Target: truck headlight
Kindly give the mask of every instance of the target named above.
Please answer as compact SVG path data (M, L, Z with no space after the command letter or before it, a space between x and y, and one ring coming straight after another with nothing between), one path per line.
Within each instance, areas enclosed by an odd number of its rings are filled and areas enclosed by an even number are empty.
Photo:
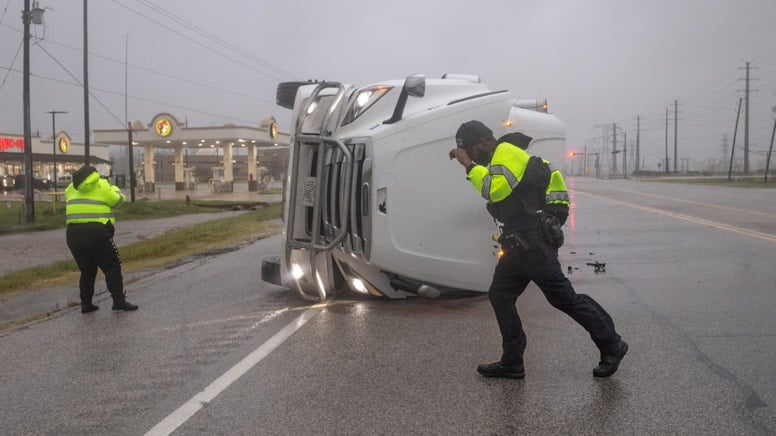
M342 125L346 125L352 122L367 110L383 96L389 92L393 87L380 85L363 89L358 91L355 97L351 102L347 112L343 120Z
M293 263L291 267L291 268L290 272L293 279L298 280L304 276L304 272L301 266L295 263Z
M364 294L368 293L366 286L362 280L358 278L353 278L351 282L353 286L354 290L360 293L364 293Z

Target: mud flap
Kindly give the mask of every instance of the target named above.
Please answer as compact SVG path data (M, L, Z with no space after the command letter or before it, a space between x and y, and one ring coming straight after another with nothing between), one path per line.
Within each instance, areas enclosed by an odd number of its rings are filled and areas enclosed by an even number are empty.
M281 267L281 262L279 256L273 256L262 259L261 267L261 277L263 281L277 285L283 286L280 273Z

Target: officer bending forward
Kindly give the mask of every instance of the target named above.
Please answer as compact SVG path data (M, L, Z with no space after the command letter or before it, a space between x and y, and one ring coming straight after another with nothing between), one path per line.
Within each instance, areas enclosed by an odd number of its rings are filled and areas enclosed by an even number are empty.
M478 365L478 372L487 377L523 378L525 374L523 356L526 345L526 337L515 305L517 297L523 293L530 281L536 283L552 306L567 314L588 331L600 352L600 362L593 372L594 377L608 377L615 373L628 348L628 344L617 334L613 321L607 312L588 295L577 294L568 279L564 276L557 258L559 248L550 244L542 229L541 211L546 205L545 191L550 181L550 167L540 158L531 156L518 146L506 141L498 142L493 136L492 131L481 122L474 120L462 124L456 134L457 147L449 152L449 157L456 160L466 168L467 178L488 202L488 211L504 226L500 241L505 254L498 261L488 293L501 332L503 352L500 360L494 363Z

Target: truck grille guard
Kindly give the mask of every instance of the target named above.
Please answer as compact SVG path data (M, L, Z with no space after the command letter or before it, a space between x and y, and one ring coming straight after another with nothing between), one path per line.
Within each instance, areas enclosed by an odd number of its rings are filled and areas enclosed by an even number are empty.
M366 150L364 144L347 144L331 136L332 132L327 129L332 121L336 122L340 107L345 97L346 89L341 83L324 82L314 90L300 114L295 127L292 153L293 159L290 177L285 255L286 265L292 266L292 254L294 250L308 252L310 270L298 275L292 274L297 290L302 297L310 301L324 301L327 297L327 290L320 269L328 266L331 259L321 258L321 254L330 252L339 246L363 254L364 243L360 213L368 200L360 197L368 194L368 184L364 183L366 192L359 190ZM320 91L331 88L337 88L336 94L321 121L319 135L303 133L310 105L319 100ZM305 207L303 236L296 228L297 207ZM311 156L309 168L299 168L303 151ZM331 271L323 271L323 277L330 278ZM298 202L301 182L303 201ZM359 183L353 184L354 177Z

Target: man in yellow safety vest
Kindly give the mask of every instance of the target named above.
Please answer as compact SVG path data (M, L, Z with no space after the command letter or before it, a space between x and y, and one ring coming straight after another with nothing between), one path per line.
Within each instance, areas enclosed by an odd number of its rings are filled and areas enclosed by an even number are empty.
M67 227L66 234L67 244L81 272L79 284L82 314L96 311L99 307L92 302L97 269L102 270L105 276L106 284L113 300L112 311L133 311L139 307L128 302L124 290L120 255L113 241L115 220L113 210L121 206L126 198L117 186L110 185L94 167L84 165L73 174L72 182L65 190Z

